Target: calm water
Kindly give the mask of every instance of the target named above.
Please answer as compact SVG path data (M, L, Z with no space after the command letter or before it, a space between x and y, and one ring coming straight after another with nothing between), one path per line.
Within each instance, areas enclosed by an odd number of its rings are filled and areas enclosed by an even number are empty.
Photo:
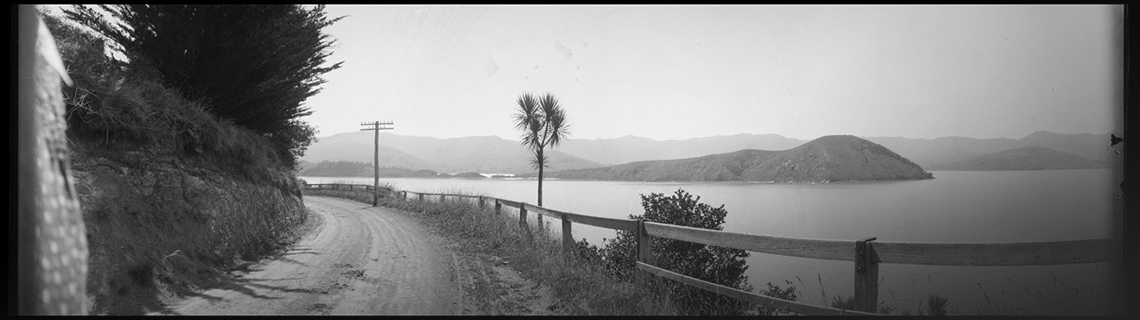
M544 206L576 213L619 218L642 213L639 194L670 193L680 188L715 206L723 204L729 212L724 227L726 231L787 237L844 240L878 237L878 241L905 242L1025 242L1111 238L1114 224L1112 209L1117 189L1111 169L1083 170L972 172L935 171L933 180L890 182L811 184L713 183L661 183L546 180L544 184ZM885 264L880 267L880 302L913 313L929 293L949 297L949 312L960 314L992 313L1097 314L1105 312L1108 285L1118 271L1106 263L1054 266L1008 267L953 267ZM752 253L748 260L750 281L757 290L769 282L786 288L785 280L792 281L804 302L827 306L836 295L851 296L853 288L853 263ZM536 203L536 180L446 179L380 179L400 189L427 192L463 192ZM600 245L603 238L614 238L615 231L575 224L574 237ZM309 183L372 183L372 178L338 178L304 177Z

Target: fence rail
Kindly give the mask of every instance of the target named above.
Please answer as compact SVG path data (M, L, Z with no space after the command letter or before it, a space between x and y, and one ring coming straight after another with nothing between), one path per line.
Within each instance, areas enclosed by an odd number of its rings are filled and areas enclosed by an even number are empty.
M496 212L501 213L503 205L519 210L520 228L529 230L526 217L528 212L535 212L540 225L544 215L562 220L562 248L568 260L575 254L574 241L571 235L573 222L616 230L634 232L637 240L637 256L638 282L644 282L644 275L650 274L696 287L703 290L764 306L810 315L873 315L877 312L878 296L878 266L885 263L896 264L956 266L1018 266L1075 264L1109 262L1123 255L1118 242L1113 239L1096 239L1052 242L996 243L929 243L875 242L875 238L856 240L831 240L792 238L747 234L666 224L641 220L608 218L565 212L510 200L491 197L404 191L399 192L381 187L391 196L410 202L410 194L420 201L426 196L437 197L443 202L447 197L476 199L481 207L493 202ZM856 311L818 306L764 296L693 278L654 266L650 247L651 237L656 237L777 255L827 260L854 261L854 270ZM372 186L339 184L308 184L306 189L357 190L372 190Z
M341 184L332 183L328 184L306 184L305 187L307 189L314 189L337 190L366 190L370 191L375 187L371 185L349 184ZM380 187L380 189L392 191L391 189L384 187Z
M819 259L852 261L853 257L850 252L853 242L847 241L807 239L787 238L737 233L650 222L646 222L646 231L652 236L684 241L778 255Z

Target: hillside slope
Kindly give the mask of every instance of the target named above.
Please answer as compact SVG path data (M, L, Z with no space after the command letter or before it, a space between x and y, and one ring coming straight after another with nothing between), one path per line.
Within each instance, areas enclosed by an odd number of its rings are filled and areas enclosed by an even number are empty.
M88 247L86 294L91 315L137 315L160 308L167 297L192 294L197 289L212 286L229 271L273 254L297 239L308 215L301 198L300 187L289 163L293 159L283 158L268 138L210 113L204 104L184 99L178 91L168 88L145 67L119 69L104 53L104 42L47 14L43 18L57 41L60 53L75 84L64 90L68 145L75 190L81 206Z
M989 153L950 163L930 166L929 169L934 170L984 171L993 170L1041 170L1074 169L1109 168L1109 163L1091 160L1076 155L1042 147L1026 147Z
M637 162L600 168L551 172L545 175L552 178L601 180L658 181L761 181L784 182L826 182L841 181L929 179L933 176L914 163L882 146L854 136L825 136L788 150L772 151L746 149L734 152L684 159Z

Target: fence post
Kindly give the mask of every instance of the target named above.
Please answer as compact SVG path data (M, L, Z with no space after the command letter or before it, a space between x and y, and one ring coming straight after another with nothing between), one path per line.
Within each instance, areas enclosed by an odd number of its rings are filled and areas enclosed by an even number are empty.
M527 224L526 219L527 212L525 203L519 203L519 225L521 230L529 237L529 229Z
M445 194L440 194L440 202L442 205L445 201Z
M636 257L638 262L640 262L653 265L654 261L651 249L651 238L645 230L645 220L640 218L637 222L637 227L635 232L635 236L637 240L637 248ZM635 281L640 285L646 285L649 274L639 269L635 272Z
M402 200L406 201L408 200L407 197L407 191L402 191Z
M562 245L566 262L569 263L576 255L575 249L576 245L572 236L572 225L570 220L567 214L563 212L562 217Z
M424 194L420 193L418 195L419 201L423 202L421 201L425 200L422 198L424 198Z
M478 204L479 208L484 208L485 206L485 202L484 197L480 196L478 198Z
M855 243L855 268L854 299L856 311L873 313L877 313L878 278L879 260L872 246L869 242L876 240L875 236L867 239L860 240Z
M543 220L543 216L544 216L541 212L541 211L536 213L536 215L538 226L538 230L541 232L545 232L545 226Z
M496 198L495 201L495 210L496 214L501 214L501 208L502 206L499 200L499 199Z

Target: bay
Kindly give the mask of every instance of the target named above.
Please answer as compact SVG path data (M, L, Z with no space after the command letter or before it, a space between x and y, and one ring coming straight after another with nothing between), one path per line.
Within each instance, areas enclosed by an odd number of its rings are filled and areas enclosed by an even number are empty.
M1109 238L1120 223L1113 214L1117 186L1111 169L1032 171L932 171L937 179L912 181L835 183L819 184L779 184L736 182L641 182L544 180L544 207L588 215L621 218L642 213L640 196L652 193L671 194L680 188L700 198L701 202L723 207L729 212L724 225L725 231L796 238L857 240L876 236L877 241L986 243L1056 241ZM920 310L926 312L926 298L934 293L948 298L950 314L1103 314L1107 308L1108 286L1123 270L1114 270L1107 262L1075 265L1006 267L958 267L885 264L880 267L880 303L884 306L913 314ZM748 259L750 282L757 290L767 288L766 283L787 287L787 280L798 289L800 301L828 306L838 296L850 297L854 286L852 262L795 258L753 252ZM408 191L478 194L536 204L536 181L532 179L440 179L384 178L380 181ZM614 231L575 224L574 237L601 246L604 238L614 238ZM372 178L301 177L310 183L341 183L372 184Z

